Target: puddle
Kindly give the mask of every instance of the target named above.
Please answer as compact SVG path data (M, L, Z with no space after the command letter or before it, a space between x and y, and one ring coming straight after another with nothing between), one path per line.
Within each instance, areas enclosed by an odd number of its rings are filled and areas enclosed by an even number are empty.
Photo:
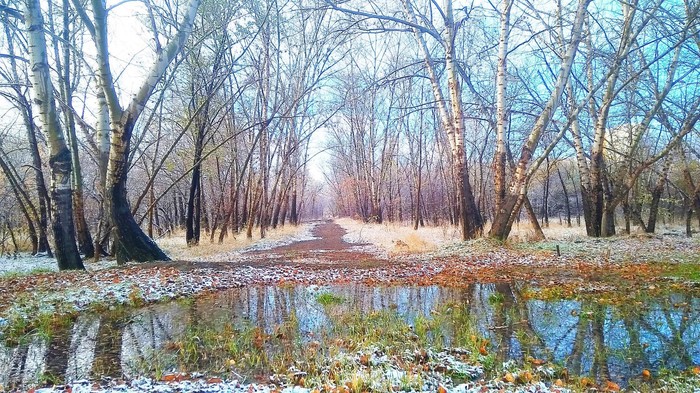
M374 337L387 345L384 352L397 343L411 341L406 348L418 348L422 345L451 348L473 344L472 351L482 346L485 353L471 355L476 362L499 364L510 359L520 364L547 360L566 368L571 375L589 375L599 381L610 380L626 385L645 369L655 371L661 369L685 370L700 363L700 299L684 294L674 294L627 306L613 306L565 300L527 300L525 286L516 284L475 284L467 288L425 287L373 287L358 285L319 287L251 287L231 290L192 300L160 304L126 312L108 312L101 315L85 314L47 338L37 335L16 346L0 345L0 385L8 388L29 386L40 381L69 381L106 376L131 379L145 372L161 375L173 371L209 371L226 376L232 372L247 381L258 381L293 365L299 369L321 367L318 363L345 351L351 354L364 350L365 336L379 336L396 329L406 336Z

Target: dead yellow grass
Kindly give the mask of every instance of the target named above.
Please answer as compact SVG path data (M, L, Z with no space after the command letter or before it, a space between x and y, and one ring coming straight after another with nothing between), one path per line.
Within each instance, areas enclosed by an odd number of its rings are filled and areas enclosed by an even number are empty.
M460 230L457 226L446 225L435 227L424 227L414 230L409 224L389 223L379 224L362 222L348 218L339 218L334 221L348 231L347 239L354 242L370 243L384 249L390 253L415 253L428 252L449 244L462 242ZM554 240L564 240L585 237L586 233L583 224L579 226L574 222L571 227L553 221L548 227L544 227L543 231L547 239ZM523 220L514 224L508 242L527 242L535 240L535 233L529 221ZM484 229L485 235L490 228L490 223Z
M261 241L259 229L253 233L253 239L246 238L245 232L240 233L233 235L229 232L229 236L224 239L223 243L218 244L218 232L213 243L209 241L209 235L203 234L199 245L190 247L186 244L184 231L179 231L172 235L157 240L157 244L173 259L178 260L184 260L200 258L230 252L235 250L239 250ZM275 229L269 229L266 234L266 241L273 241L298 234L303 228L303 226L297 226L288 225Z
M438 227L424 227L414 230L411 226L394 223L377 224L373 223L365 223L348 218L339 218L334 221L342 226L348 233L346 239L351 242L370 243L384 249L390 253L418 253L432 251L439 247L459 240L459 233L456 228L450 226Z

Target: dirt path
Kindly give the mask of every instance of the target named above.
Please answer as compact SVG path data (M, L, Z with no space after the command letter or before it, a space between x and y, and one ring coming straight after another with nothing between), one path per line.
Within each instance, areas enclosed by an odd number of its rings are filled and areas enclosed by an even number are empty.
M380 250L368 243L347 243L342 238L348 232L335 222L329 220L317 224L311 232L315 239L296 242L291 244L275 247L271 249L250 251L243 254L258 258L281 263L285 261L292 261L309 265L319 264L325 266L330 266L334 265L346 267L369 267L388 263L387 259L379 257Z

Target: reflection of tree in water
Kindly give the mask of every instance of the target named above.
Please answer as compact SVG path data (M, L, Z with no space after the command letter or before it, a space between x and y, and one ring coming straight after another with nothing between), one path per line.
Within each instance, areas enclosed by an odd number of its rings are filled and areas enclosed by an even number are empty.
M28 358L29 345L22 345L11 350L9 366L5 384L8 389L16 389L21 387L24 376Z
M522 360L527 356L541 356L549 353L541 337L533 328L527 299L522 295L523 288L511 283L498 283L491 286L480 286L481 290L486 291L487 298L497 299L492 301L493 323L489 328L492 332L498 361L504 361L511 359ZM517 342L519 352L512 347Z
M67 372L69 356L71 352L71 332L74 325L72 320L66 320L55 326L52 330L50 339L48 340L47 349L44 356L45 360L44 378L48 383L57 382L59 383L64 380Z
M696 349L700 339L698 335L698 320L700 314L692 311L693 307L697 307L697 302L689 295L682 295L674 305L668 304L659 307L653 312L649 313L647 318L639 318L638 323L638 329L647 333L648 339L654 339L658 341L659 360L655 367L665 367L681 369L686 369L698 361L697 352L694 360L689 350ZM673 309L678 310L673 313ZM669 299L669 303L673 300Z
M96 339L94 358L92 368L92 375L96 377L104 376L117 377L122 376L122 349L124 328L127 320L127 314L123 312L108 312L103 314L100 323Z
M442 312L456 305L469 315L471 326L454 326L454 330L444 329L446 346L459 334L475 328L491 339L493 353L499 361L513 359L524 362L528 356L562 363L574 375L590 375L599 381L610 380L623 381L647 368L653 371L659 368L685 369L700 361L700 326L699 301L690 295L674 295L660 299L651 299L645 304L611 306L592 301L551 300L528 300L526 287L519 284L475 284L466 288L426 287L377 287L353 285L315 289L302 286L290 287L248 287L209 296L193 302L176 302L148 307L133 312L109 311L98 317L88 316L72 325L59 326L50 338L36 337L15 348L4 348L3 377L0 381L8 387L19 386L41 372L48 378L60 380L66 376L66 370L76 368L66 378L85 378L90 371L93 376L129 376L127 366L134 362L149 363L155 354L162 353L167 342L178 340L187 329L198 328L217 331L227 324L235 327L244 324L271 333L282 324L293 321L285 327L294 330L290 336L305 337L310 332L318 333L333 324L337 312L364 313L388 309L403 317L407 324L413 324L417 316L432 318L434 311ZM325 290L344 300L341 304L328 308L318 303L317 295ZM303 340L294 345L304 345Z

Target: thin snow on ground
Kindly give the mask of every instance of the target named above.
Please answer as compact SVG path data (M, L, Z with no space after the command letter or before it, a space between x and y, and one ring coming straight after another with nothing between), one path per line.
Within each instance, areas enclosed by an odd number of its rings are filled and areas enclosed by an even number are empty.
M246 252L267 250L277 247L303 241L317 239L311 234L317 223L306 223L298 226L291 226L269 231L266 238L249 240L245 239L232 240L220 245L210 245L207 239L203 240L201 245L197 247L187 247L183 236L176 236L159 239L158 243L173 260L204 261L228 261L234 259L240 259L241 254ZM0 276L13 274L20 275L44 272L58 272L58 266L55 258L50 258L43 254L34 256L27 253L20 253L15 257L8 255L0 257ZM87 271L96 271L116 266L116 260L103 260L97 263L87 260L83 262Z
M34 256L27 253L21 253L16 258L10 257L0 257L0 276L11 274L24 274L44 272L53 272L58 271L58 266L55 258L50 258L45 255L38 255ZM84 262L87 271L91 271L100 270L111 267L116 266L116 261L105 260L96 263L92 262Z

